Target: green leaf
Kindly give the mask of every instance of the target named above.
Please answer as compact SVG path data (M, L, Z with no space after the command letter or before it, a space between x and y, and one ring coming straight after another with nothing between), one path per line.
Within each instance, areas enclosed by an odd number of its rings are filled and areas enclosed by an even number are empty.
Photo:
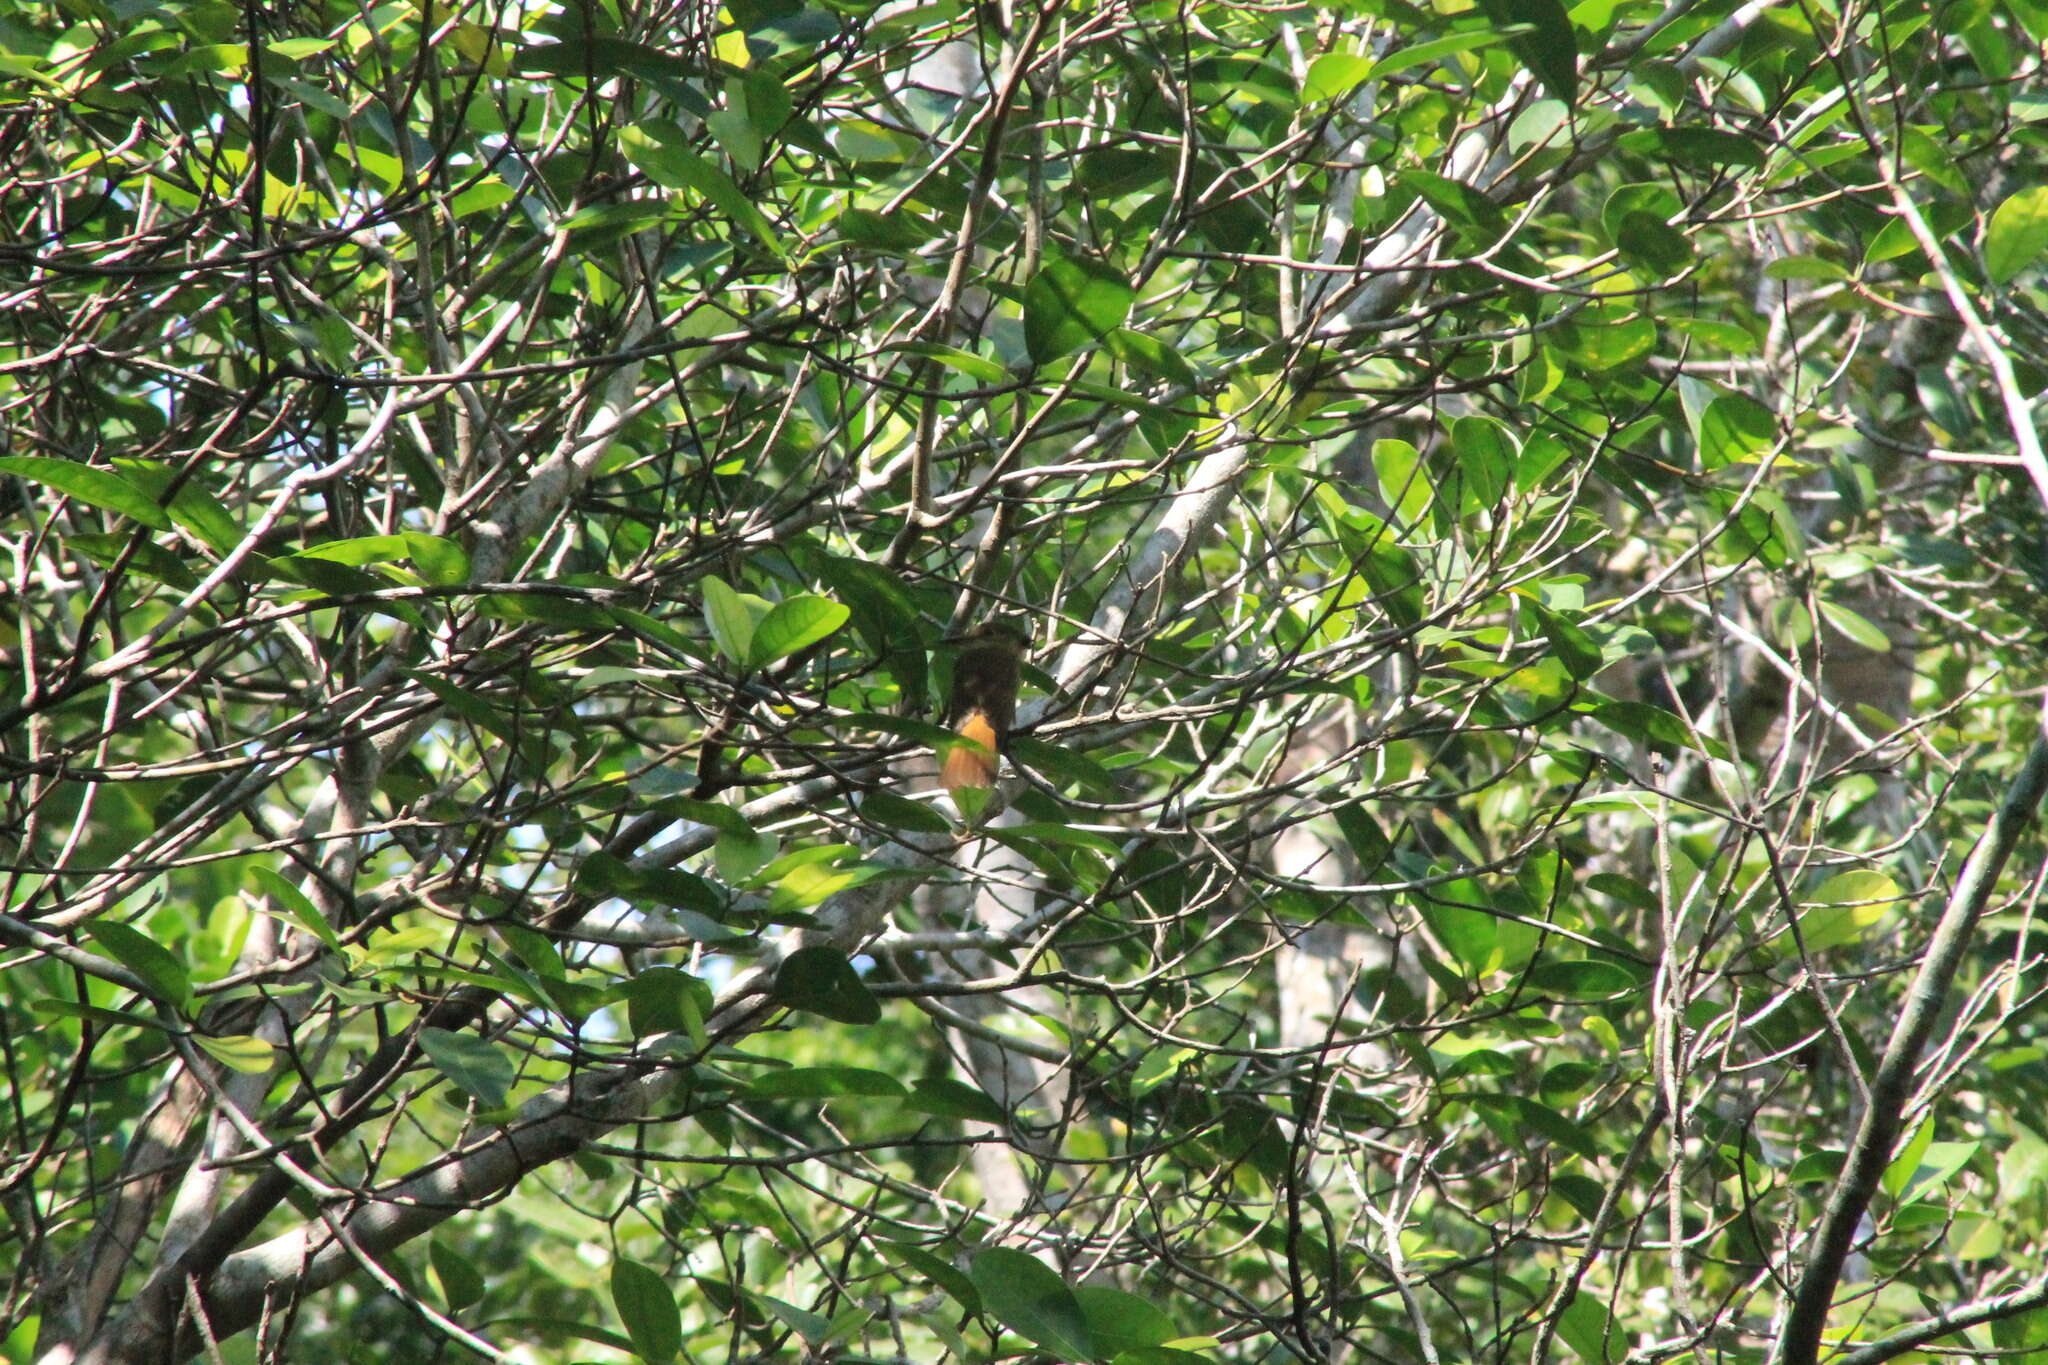
M830 1326L824 1318L773 1296L757 1291L747 1291L750 1298L797 1334L808 1345L815 1346L825 1339Z
M1475 253L1492 249L1507 232L1509 224L1499 207L1484 193L1460 181L1416 169L1400 172L1400 181L1418 194L1456 230L1465 249Z
M887 875L918 875L872 866L834 868L802 863L773 879L774 888L769 907L771 916L785 916L817 906L844 890Z
M914 1082L910 1096L902 1102L902 1108L936 1117L972 1120L997 1125L1006 1124L1009 1117L1003 1107L979 1089L947 1077L927 1077Z
M1586 681L1596 675L1606 664L1604 651L1585 631L1558 614L1540 605L1532 605L1532 609L1553 655L1561 662L1575 681Z
M1431 932L1469 976L1481 975L1494 969L1498 939L1495 917L1485 908L1489 902L1477 884L1469 880L1458 880L1434 889L1417 893L1417 904Z
M689 189L745 228L763 244L782 254L782 247L773 227L755 204L724 171L696 151L680 128L668 121L657 119L626 127L619 135L619 146L629 160L666 189Z
M805 594L779 603L769 610L754 629L751 644L752 667L763 667L796 653L836 632L849 619L849 609L830 598L813 594Z
M928 691L928 668L918 609L907 586L890 568L857 559L830 555L823 560L822 577L833 585L836 594L852 609L855 630L901 687L905 708L914 714L926 710Z
M1497 1117L1505 1119L1511 1129L1543 1136L1561 1147L1590 1161L1599 1161L1603 1155L1600 1146L1584 1127L1555 1110L1521 1095L1465 1095L1476 1108L1491 1112Z
M736 94L742 94L747 118L761 139L767 141L783 133L784 126L793 115L794 106L789 92L777 76L762 66L753 66L748 69Z
M457 542L445 537L418 532L409 532L404 536L410 558L423 577L436 586L448 587L466 584L470 575L470 562L468 554Z
M625 896L642 889L642 882L635 869L615 855L597 850L588 855L578 865L571 884L580 893L596 897Z
M1812 903L1831 905L1887 905L1904 899L1904 892L1892 877L1874 870L1860 869L1834 874L1813 893Z
M376 535L327 541L308 546L296 552L294 558L302 561L310 559L358 567L369 564L391 562L408 557L412 551L407 537L401 535Z
M1381 438L1372 442L1371 459L1382 496L1400 523L1410 527L1417 526L1435 497L1434 485L1416 447L1407 441L1396 438Z
M1710 349L1726 351L1736 355L1753 355L1758 349L1757 339L1741 326L1715 319L1689 317L1670 317L1665 320L1674 330L1687 336L1700 345Z
M295 61L327 51L333 47L336 39L304 37L276 40L265 44L265 50L285 60Z
M1589 1289L1581 1289L1558 1316L1558 1337L1588 1365L1615 1365L1628 1354L1620 1324L1616 1322L1599 1294Z
M450 203L449 210L453 217L459 219L479 213L498 209L516 197L517 193L513 187L501 181L487 180L477 183L456 195Z
M753 644L758 624L771 609L764 599L737 592L716 575L707 575L702 584L707 624L721 653L736 666L747 667L752 657Z
M111 569L125 558L128 569L153 577L181 591L188 591L198 585L199 579L188 564L168 549L152 540L123 532L78 532L69 536L65 542L69 548L103 567Z
M547 936L523 924L507 920L496 925L496 931L512 949L523 966L537 975L555 982L566 980L567 970L556 947Z
M1547 432L1532 433L1524 442L1515 469L1515 487L1520 492L1529 492L1541 487L1547 477L1571 457L1570 448L1555 435ZM1539 358L1550 358L1551 353L1546 349L1539 352ZM1557 373L1554 362L1550 368Z
M849 1066L815 1066L785 1068L766 1072L749 1083L746 1093L754 1097L822 1099L844 1097L904 1098L908 1093L899 1079L882 1072Z
M607 616L614 622L673 658L686 661L696 657L701 644L661 620L626 608L613 607L608 609Z
M1921 246L1909 220L1901 217L1888 221L1870 239L1863 253L1864 268L1917 253ZM1926 270L1926 264L1922 257L1916 272Z
M1657 325L1632 305L1624 301L1602 300L1580 310L1560 331L1560 345L1581 368L1599 374L1617 370L1647 355L1656 345Z
M1545 994L1571 1000L1595 1000L1612 998L1638 989L1641 983L1635 974L1616 963L1593 960L1544 961L1531 969L1529 976L1531 986Z
M241 541L244 530L219 499L196 481L186 482L172 497L169 506L169 516L181 527L189 531L217 553L225 554Z
M485 1281L470 1261L441 1238L429 1240L428 1251L430 1266L439 1285L443 1302L450 1312L459 1312L481 1300L486 1291Z
M1129 1351L1163 1346L1181 1335L1164 1312L1148 1300L1112 1287L1083 1285L1073 1288L1073 1294L1081 1309L1091 1337L1103 1356L1113 1358Z
M1372 76L1384 77L1419 66L1435 63L1442 58L1495 45L1506 40L1506 35L1492 29L1476 29L1404 46L1381 58L1374 65Z
M952 828L951 822L930 806L907 798L885 789L878 789L860 797L859 810L862 816L887 828L931 835L943 835Z
M1872 652L1885 653L1891 650L1891 641L1881 628L1857 613L1839 604L1823 598L1818 601L1820 611L1835 628L1853 642Z
M703 1032L704 1019L714 1000L709 984L676 967L654 966L641 969L622 988L628 1008L628 1028L634 1036L644 1038L664 1033L685 1032L698 1049L707 1045Z
M2021 190L2007 197L1992 214L1984 245L1984 258L1987 272L1994 283L2005 284L2036 262L2048 248L2048 184Z
M1325 53L1310 63L1301 86L1302 103L1340 99L1348 95L1373 74L1374 60L1359 55L1340 53Z
M270 569L277 575L312 589L317 593L339 598L358 597L378 592L392 585L388 581L358 567L313 555L307 556L293 554L274 557L268 561Z
M1928 1116L1895 1152L1881 1179L1882 1187L1895 1198L1901 1194L1918 1169L1922 1158L1933 1143L1934 1119Z
M922 1248L901 1241L883 1241L879 1243L900 1263L908 1266L940 1288L966 1311L977 1313L982 1311L981 1297L969 1277L950 1262Z
M1360 878L1370 881L1378 875L1392 852L1392 846L1377 822L1361 802L1353 802L1334 809L1332 813L1346 841L1357 860Z
M88 1019L108 1027L131 1026L159 1032L165 1031L165 1022L154 1016L85 1004L54 998L42 998L32 1002L30 1008L35 1012L56 1017Z
M481 695L431 674L411 669L400 670L441 701L450 711L509 744L514 742L517 733L507 716Z
M1718 469L1734 463L1753 463L1775 448L1779 428L1773 414L1753 399L1741 394L1724 394L1712 401L1700 418L1698 439L1701 464L1706 469Z
M1763 269L1764 278L1776 281L1803 281L1840 282L1850 278L1850 272L1839 264L1813 255L1795 255L1771 260Z
M1123 787L1112 773L1084 753L1025 735L1012 735L1009 741L1010 758L1037 773L1052 777L1062 782L1070 782L1099 794L1115 794Z
M1103 1358L1097 1349L1084 1314L1072 1290L1060 1276L1028 1254L1009 1248L988 1248L975 1255L968 1273L988 1312L1001 1323L1062 1361L1095 1361Z
M1126 277L1102 260L1051 254L1023 292L1025 342L1032 363L1042 365L1091 344L1124 324L1136 294Z
M880 1004L861 981L844 954L826 945L812 945L797 949L778 968L771 997L779 1003L844 1023L864 1025L878 1022L881 1016Z
M1617 140L1623 149L1640 155L1665 157L1693 170L1710 172L1723 167L1758 168L1764 164L1764 152L1755 142L1737 133L1701 127L1658 127L1626 133Z
M1152 1047L1146 1052L1129 1080L1133 1096L1143 1096L1175 1076L1183 1065L1194 1060L1197 1055L1193 1049L1185 1048Z
M338 935L324 915L298 888L271 867L259 865L250 868L249 876L272 902L272 911L291 924L312 935L331 951L340 951L341 945Z
M1631 739L1694 749L1716 758L1727 758L1726 745L1716 737L1697 731L1675 714L1650 704L1602 699L1591 714L1601 724Z
M71 460L33 456L0 456L0 473L11 474L46 485L78 501L120 514L154 530L167 531L173 527L170 517L151 497L116 473Z
M96 920L86 923L87 933L116 961L142 980L153 996L182 1012L188 1011L192 998L190 977L184 962L149 936L124 923L112 920Z
M959 348L934 342L910 341L884 348L885 352L905 353L927 357L985 384L1002 384L1010 378L1007 370L998 362Z
M674 1296L666 1281L656 1271L630 1260L614 1259L611 1278L612 1299L636 1354L653 1365L660 1365L677 1357L682 1341L680 1315Z
M1625 225L1632 216L1639 214L1647 215L1661 225L1683 213L1684 205L1675 191L1664 182L1641 182L1618 186L1608 197L1602 209L1601 223L1609 238L1619 246Z
M1467 515L1496 510L1511 485L1518 452L1513 436L1502 423L1484 416L1462 416L1451 423L1451 443L1462 479L1461 514Z
M1061 846L1089 848L1112 858L1120 853L1120 844L1098 831L1068 824L1045 821L1025 821L991 831L991 837L1008 837L1018 840L1037 840Z
M1192 390L1199 385L1199 377L1179 350L1147 334L1124 328L1118 328L1107 333L1103 338L1111 354L1131 368L1165 382Z
M497 1330L529 1329L538 1333L555 1334L600 1344L623 1353L631 1353L634 1349L627 1338L615 1333L557 1315L549 1317L524 1317L518 1316L494 1317L490 1325Z
M1687 210L1668 184L1647 181L1643 184L1625 184L1608 195L1608 202L1599 214L1599 222L1622 255L1652 268L1661 274L1674 274L1693 263L1692 240L1670 222Z
M714 847L714 860L720 877L729 884L737 885L746 883L769 864L776 857L777 839L748 829L742 832L722 831L717 837Z
M1854 870L1833 875L1799 909L1800 941L1811 953L1868 939L1872 931L1905 896L1893 878L1872 870Z
M1692 243L1684 233L1653 214L1640 211L1631 211L1622 216L1613 229L1616 245L1623 255L1633 261L1641 262L1662 275L1675 274L1691 266L1695 258Z
M1551 94L1568 106L1574 105L1578 91L1577 46L1572 23L1560 0L1484 0L1483 8L1498 28L1526 25L1529 31L1509 37L1509 47Z
M761 138L751 124L742 114L727 109L704 115L704 125L713 135L720 148L726 153L740 170L751 176L760 170L765 149Z
M1904 1179L1896 1196L1901 1206L1916 1203L1941 1190L1953 1176L1975 1157L1981 1145L1974 1141L1944 1141L1927 1143Z
M836 224L839 235L853 244L904 254L914 251L937 239L937 232L914 215L905 213L885 215L856 207L840 213Z
M1214 1365L1212 1358L1195 1350L1165 1345L1128 1348L1113 1357L1112 1365ZM1189 1345L1197 1345L1205 1349L1213 1347L1217 1344L1214 1338L1183 1338Z
M488 1110L503 1108L515 1074L511 1060L499 1047L480 1037L429 1027L420 1030L419 1041L424 1053L442 1075Z
M245 1035L211 1036L195 1034L193 1040L199 1047L233 1070L246 1074L261 1075L269 1071L275 1060L275 1048L269 1043L256 1037Z

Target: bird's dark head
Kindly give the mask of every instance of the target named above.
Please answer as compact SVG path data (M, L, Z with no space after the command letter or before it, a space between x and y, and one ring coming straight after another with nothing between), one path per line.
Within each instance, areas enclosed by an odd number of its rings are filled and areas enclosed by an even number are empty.
M983 621L964 631L950 634L946 637L946 643L971 647L996 647L1020 656L1028 651L1030 643L1029 631L1021 621L1007 617L994 617Z

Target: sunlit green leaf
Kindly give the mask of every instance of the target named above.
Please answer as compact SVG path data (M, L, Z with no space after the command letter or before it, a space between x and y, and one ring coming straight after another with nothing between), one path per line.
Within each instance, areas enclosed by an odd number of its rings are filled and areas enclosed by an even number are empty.
M1325 53L1310 63L1301 87L1301 98L1304 103L1339 99L1347 95L1371 75L1374 65L1372 58L1342 53Z
M807 594L788 599L772 607L753 629L750 647L751 663L756 667L764 667L805 649L836 632L850 617L849 609L825 596ZM707 602L710 590L707 581Z
M2048 186L2032 186L2009 195L1993 213L1985 238L1984 255L1987 272L1996 283L2008 283L2036 262L2048 248Z
M71 460L34 456L0 456L0 474L10 474L41 483L81 502L116 512L155 530L170 530L172 521L164 509L118 474Z

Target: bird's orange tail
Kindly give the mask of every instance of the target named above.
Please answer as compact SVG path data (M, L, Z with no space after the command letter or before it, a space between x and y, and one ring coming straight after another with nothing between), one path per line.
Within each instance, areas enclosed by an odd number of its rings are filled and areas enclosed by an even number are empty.
M964 743L951 746L945 756L941 768L941 781L950 793L964 787L986 788L993 785L997 771L997 736L987 716L980 709L969 713L955 729L960 739L974 741L980 748Z

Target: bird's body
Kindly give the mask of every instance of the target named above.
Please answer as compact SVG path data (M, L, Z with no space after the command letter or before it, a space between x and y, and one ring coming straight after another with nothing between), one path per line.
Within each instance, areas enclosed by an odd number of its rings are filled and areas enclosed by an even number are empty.
M950 745L941 762L941 782L952 793L966 787L992 787L1014 717L1020 678L1020 662L1028 641L1023 629L1012 622L996 620L983 623L962 637L962 647L955 663L945 723L959 739L970 742Z

